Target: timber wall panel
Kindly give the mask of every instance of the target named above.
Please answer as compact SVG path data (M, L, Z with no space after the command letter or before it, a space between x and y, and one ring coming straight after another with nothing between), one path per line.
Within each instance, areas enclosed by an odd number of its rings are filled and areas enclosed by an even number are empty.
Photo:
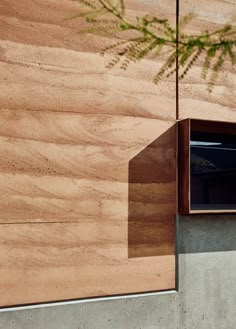
M207 82L201 78L201 62L199 61L189 72L187 76L179 83L179 99L180 119L191 118L236 122L236 68L229 63L224 63L223 71L220 72L218 81L211 94L207 92ZM190 13L194 13L196 16L192 21L185 29L186 32L190 34L196 34L207 30L211 31L219 29L227 23L231 23L235 24L235 19L232 18L236 15L236 0L227 1L221 0L212 0L208 1L202 0L180 0L179 5L180 18Z
M153 72L160 67L161 62L148 59L130 67L126 72L104 69L111 56L102 57L98 51L111 42L110 38L93 35L82 35L78 33L84 25L79 20L62 21L79 11L79 6L76 1L46 0L37 1L0 0L0 181L0 306L97 296L170 289L175 287L174 228L175 202L175 147L176 137L174 129L164 144L157 141L175 124L175 80L163 81L157 87L152 82ZM175 7L172 0L164 1L128 1L127 6L131 16L155 11L160 15L175 21ZM133 231L129 221L132 215L148 219L149 224L153 225L155 234L149 234L150 226L144 227L148 238L142 239L140 229ZM159 185L155 175L153 182L144 182L143 177L149 175L148 170L155 170L155 164L168 168L171 174ZM143 161L142 182L130 175L130 163L138 154L143 154L137 163L134 159L132 165ZM137 244L132 232L138 233L141 239ZM134 214L133 204L137 205L139 214ZM135 165L136 175L141 173ZM154 141L155 147L148 148ZM157 151L160 158L155 157Z

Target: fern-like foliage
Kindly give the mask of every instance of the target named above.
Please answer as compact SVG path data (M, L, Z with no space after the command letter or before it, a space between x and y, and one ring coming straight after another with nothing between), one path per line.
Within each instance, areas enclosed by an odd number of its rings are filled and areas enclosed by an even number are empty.
M179 71L179 80L183 79L195 63L200 59L202 67L201 77L208 82L208 91L211 92L217 81L219 73L225 61L229 60L233 66L236 62L236 27L232 25L228 24L222 28L212 32L206 31L198 35L189 35L183 32L186 25L190 22L194 15L190 14L182 18L177 27L172 27L167 19L161 19L155 16L147 15L133 19L128 17L126 13L124 0L73 0L80 3L87 10L71 17L72 18L84 17L91 27L83 32L106 34L111 34L115 36L117 41L104 49L101 53L110 52L115 52L114 58L108 63L107 67L111 68L117 65L122 69L126 70L130 63L139 61L148 56L166 58L163 65L160 69L154 76L154 82L157 83L163 78L167 78L176 73L177 64Z

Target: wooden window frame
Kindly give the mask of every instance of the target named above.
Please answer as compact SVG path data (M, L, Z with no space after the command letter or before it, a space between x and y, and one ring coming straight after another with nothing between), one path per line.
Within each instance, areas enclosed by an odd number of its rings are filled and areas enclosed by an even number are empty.
M191 131L207 132L214 133L223 133L227 132L228 135L236 135L236 123L224 122L217 121L196 119L192 119L188 118L178 122L178 208L180 214L200 214L207 213L205 214L218 213L236 213L236 209L208 209L196 210L191 209L191 193L190 178L191 174L190 163L190 145Z

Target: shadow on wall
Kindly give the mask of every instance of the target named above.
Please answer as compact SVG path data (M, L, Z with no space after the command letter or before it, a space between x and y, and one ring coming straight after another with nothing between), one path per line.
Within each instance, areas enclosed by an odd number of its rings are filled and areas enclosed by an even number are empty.
M178 254L200 253L209 252L232 251L236 250L236 214L228 214L206 215L200 214L202 215L196 215L180 216L178 234Z
M129 161L128 220L128 252L129 258L166 255L175 255L174 231L176 207L176 125L174 125Z

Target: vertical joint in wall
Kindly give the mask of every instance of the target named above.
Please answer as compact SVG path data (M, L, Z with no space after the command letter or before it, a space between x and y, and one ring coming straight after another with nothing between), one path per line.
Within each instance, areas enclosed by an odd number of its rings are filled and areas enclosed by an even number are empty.
M177 40L176 45L176 121L180 120L179 119L179 63L178 56L179 38L179 0L176 0L176 42Z

